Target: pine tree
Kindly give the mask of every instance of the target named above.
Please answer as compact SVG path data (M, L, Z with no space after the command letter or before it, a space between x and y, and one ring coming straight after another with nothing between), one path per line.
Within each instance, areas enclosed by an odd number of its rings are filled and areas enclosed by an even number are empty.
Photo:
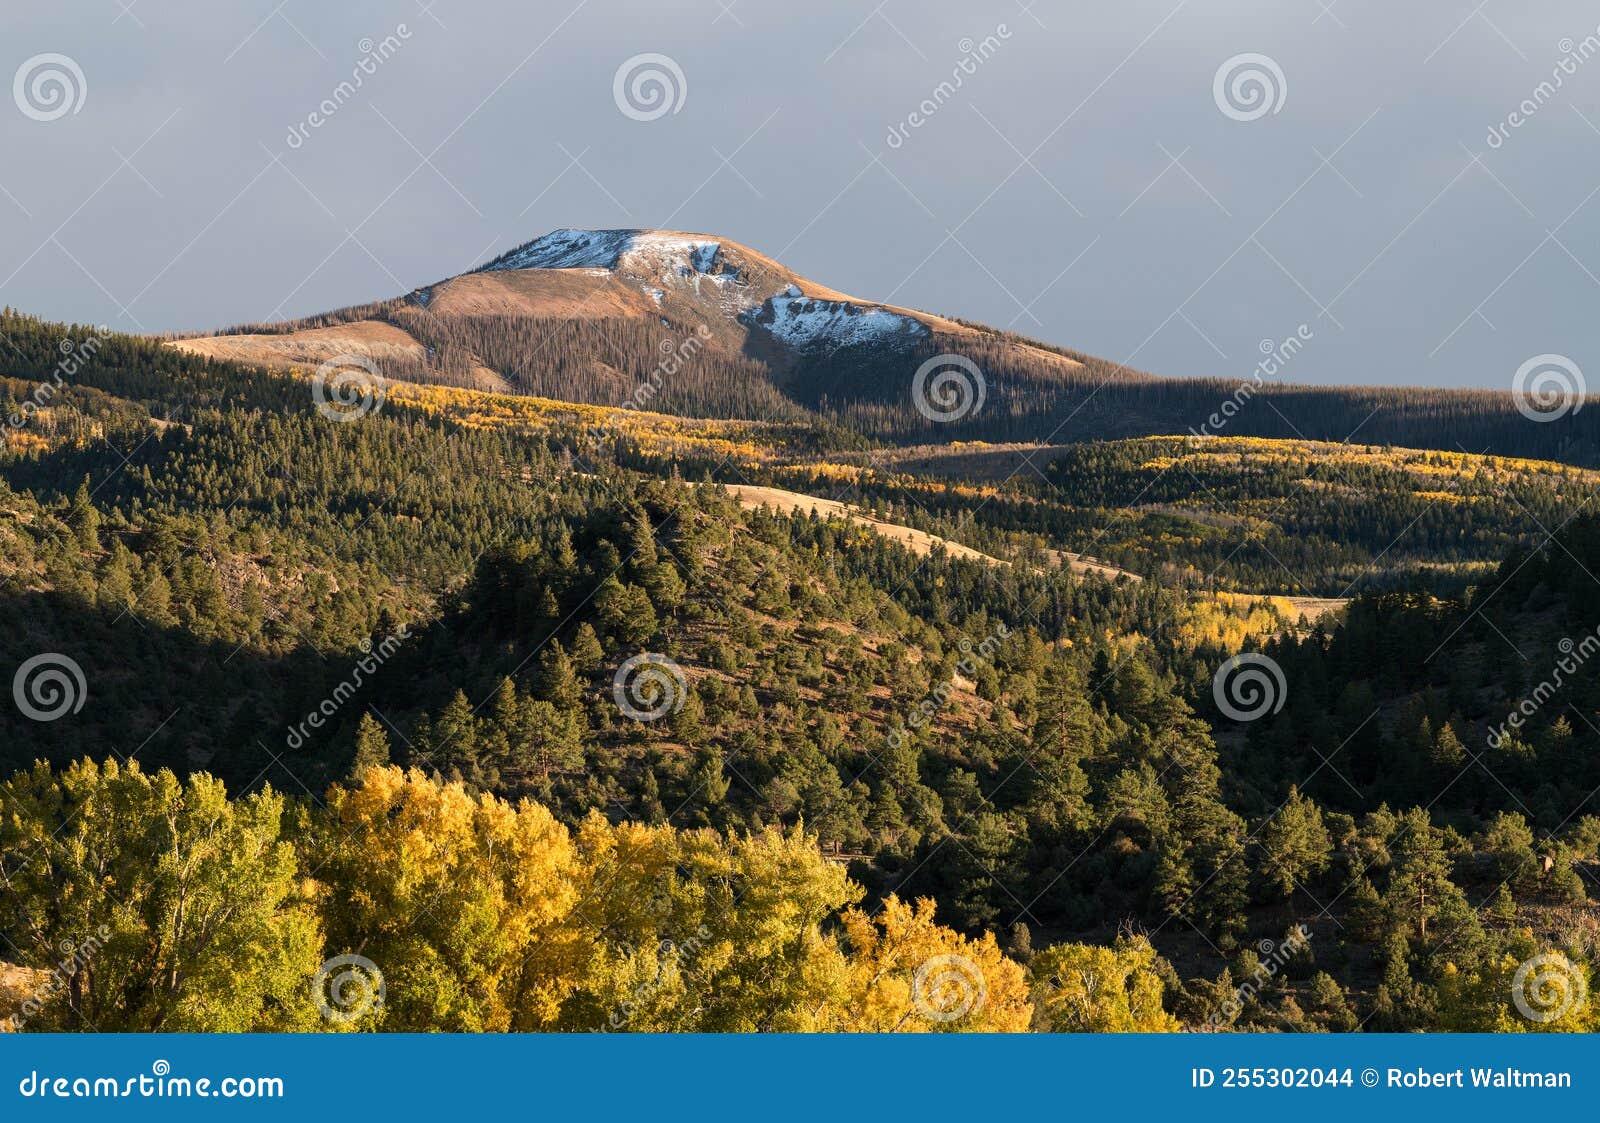
M648 516L642 507L636 507L629 517L625 543L629 565L634 573L643 574L655 566L658 557L653 532Z
M1452 772L1459 769L1466 758L1466 750L1451 722L1443 722L1440 726L1434 738L1430 756L1434 767L1439 770Z
M1321 1023L1334 1032L1351 1032L1359 1028L1359 1021L1349 1006L1343 990L1332 976L1325 972L1318 972L1312 978L1310 988L1311 1009Z
M349 774L350 780L359 781L364 773L370 769L387 767L390 763L391 746L387 733L381 723L370 713L363 713L358 724L355 741L355 752Z
M1297 886L1324 872L1331 862L1332 846L1320 810L1314 802L1301 796L1297 789L1292 787L1288 799L1278 813L1260 830L1258 838L1262 853L1262 871L1267 880L1282 897L1289 898Z
M593 627L589 622L585 621L578 626L572 641L571 659L575 673L586 677L594 674L600 667L604 658L604 653Z
M535 686L538 696L560 709L576 709L581 703L581 688L571 662L558 640L553 640L545 647L540 656Z
M92 502L89 485L89 479L86 475L81 482L69 505L66 520L81 548L88 551L94 551L100 549L99 532L101 517L99 512Z
M464 776L473 776L479 764L477 722L471 704L464 691L457 689L448 703L434 721L432 731L435 739L433 749L438 759L436 766L442 767L445 761L456 765Z
M697 745L706 735L706 712L697 690L691 683L685 687L681 706L671 717L670 724L673 737L687 745Z
M1441 834L1428 820L1427 811L1414 809L1403 815L1403 835L1393 847L1395 863L1385 900L1391 918L1413 931L1420 940L1427 941L1429 922L1448 912L1470 911L1463 893L1450 879L1450 862L1443 846Z

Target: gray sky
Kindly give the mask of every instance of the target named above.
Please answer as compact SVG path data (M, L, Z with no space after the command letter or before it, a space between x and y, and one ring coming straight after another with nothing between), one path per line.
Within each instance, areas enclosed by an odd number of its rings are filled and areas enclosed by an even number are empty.
M1506 387L1524 359L1553 352L1600 371L1595 308L1600 289L1600 55L1576 61L1600 14L1578 0L1226 0L1124 0L1115 5L907 0L775 4L761 0L469 0L427 8L416 0L63 0L0 14L0 81L23 71L22 95L0 101L0 302L45 316L160 332L290 316L394 294L446 277L556 226L662 226L721 234L773 255L808 277L855 294L985 321L1164 374L1245 375L1261 347L1307 325L1313 337L1285 372L1291 380ZM684 78L664 116L613 95L618 68L642 53L668 56ZM1283 79L1249 59L1234 67L1266 74L1277 110L1249 120L1251 105L1214 94L1218 70L1241 54L1267 55ZM387 36L399 46L345 99L334 91ZM65 72L75 112L44 120L63 105L27 78ZM1488 133L1528 99L1535 111L1490 146ZM938 88L989 37L988 56L941 95ZM326 98L342 101L324 123L288 140ZM887 139L926 99L936 103L922 124ZM1570 48L1561 88L1537 92Z

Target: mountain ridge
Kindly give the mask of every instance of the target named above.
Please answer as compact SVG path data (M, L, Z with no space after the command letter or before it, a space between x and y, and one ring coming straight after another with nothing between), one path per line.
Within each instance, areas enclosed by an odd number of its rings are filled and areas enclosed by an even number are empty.
M1600 417L1574 409L1530 425L1524 403L1507 392L1277 383L1257 369L1237 379L1164 377L969 321L856 297L811 280L740 242L719 235L648 229L591 230L563 227L519 245L468 271L391 298L304 318L167 340L169 346L208 357L278 368L366 361L388 378L602 405L629 403L642 385L652 385L651 409L686 417L801 422L866 442L901 445L970 440L1064 443L1184 433L1378 443L1600 465ZM929 400L929 385L957 393L953 405Z
M997 333L990 329L915 309L857 297L811 280L736 240L708 234L648 229L593 230L561 228L521 244L466 272L412 290L401 297L273 324L253 324L168 341L176 348L215 358L271 365L318 364L351 355L400 364L399 376L493 390L539 391L513 355L477 353L442 358L443 321L508 321L529 335L554 335L552 321L575 325L645 325L702 338L728 358L753 362L773 381L795 389L799 369L844 355L853 363L902 360L923 345L960 346ZM1004 345L1020 357L1070 377L1085 365L1070 355L1018 340ZM618 364L596 354L593 359L621 376L639 378L641 355ZM829 392L798 387L801 408L815 409ZM618 400L622 395L612 391L581 398L596 405Z

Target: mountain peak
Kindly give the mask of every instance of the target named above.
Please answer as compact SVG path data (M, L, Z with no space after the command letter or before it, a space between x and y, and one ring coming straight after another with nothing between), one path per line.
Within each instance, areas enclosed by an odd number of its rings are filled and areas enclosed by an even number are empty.
M483 267L483 271L533 269L599 269L614 270L624 265L680 265L693 272L710 273L724 240L692 233L647 229L590 229L562 228L550 232L510 251Z
M400 377L606 403L623 397L627 385L660 361L659 340L675 331L697 336L695 363L707 371L683 376L685 398L716 381L716 393L694 408L753 409L765 415L782 406L812 408L828 398L887 394L877 380L911 378L913 352L928 345L947 351L979 346L1039 371L1049 381L1075 376L1081 365L1071 357L917 310L855 297L807 279L753 248L715 235L650 228L557 228L541 235L476 268L384 302L258 330L174 341L174 346L210 356L271 365L313 365L358 354ZM552 362L545 352L546 335L556 323L588 349L581 361ZM623 323L652 340L648 363L620 359L614 344Z

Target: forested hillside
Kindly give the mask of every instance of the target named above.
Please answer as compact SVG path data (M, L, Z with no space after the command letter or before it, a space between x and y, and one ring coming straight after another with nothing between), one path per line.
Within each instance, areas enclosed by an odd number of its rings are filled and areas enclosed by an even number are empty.
M0 945L14 968L67 976L21 1020L25 1029L325 1029L311 986L341 956L376 966L386 998L337 1025L389 1029L1595 1029L1587 1003L1529 1018L1512 987L1520 964L1554 955L1573 994L1595 962L1600 722L1591 654L1600 647L1600 546L1590 473L1565 464L1293 440L1107 440L1059 449L1018 479L917 461L819 400L776 419L704 421L459 389L376 383L332 416L303 373L245 368L145 341L5 316L0 368L10 427L0 465L0 639L16 705L0 708ZM881 517L987 551L991 560L915 554L868 524L744 509L723 485L764 482L844 497ZM1222 689L1240 654L1278 671L1260 713ZM1145 578L1074 572L1067 551L1111 559ZM1355 599L1329 619L1280 598L1305 592ZM61 941L96 946L61 963ZM1532 696L1534 714L1499 729ZM1540 688L1560 658L1577 664Z

